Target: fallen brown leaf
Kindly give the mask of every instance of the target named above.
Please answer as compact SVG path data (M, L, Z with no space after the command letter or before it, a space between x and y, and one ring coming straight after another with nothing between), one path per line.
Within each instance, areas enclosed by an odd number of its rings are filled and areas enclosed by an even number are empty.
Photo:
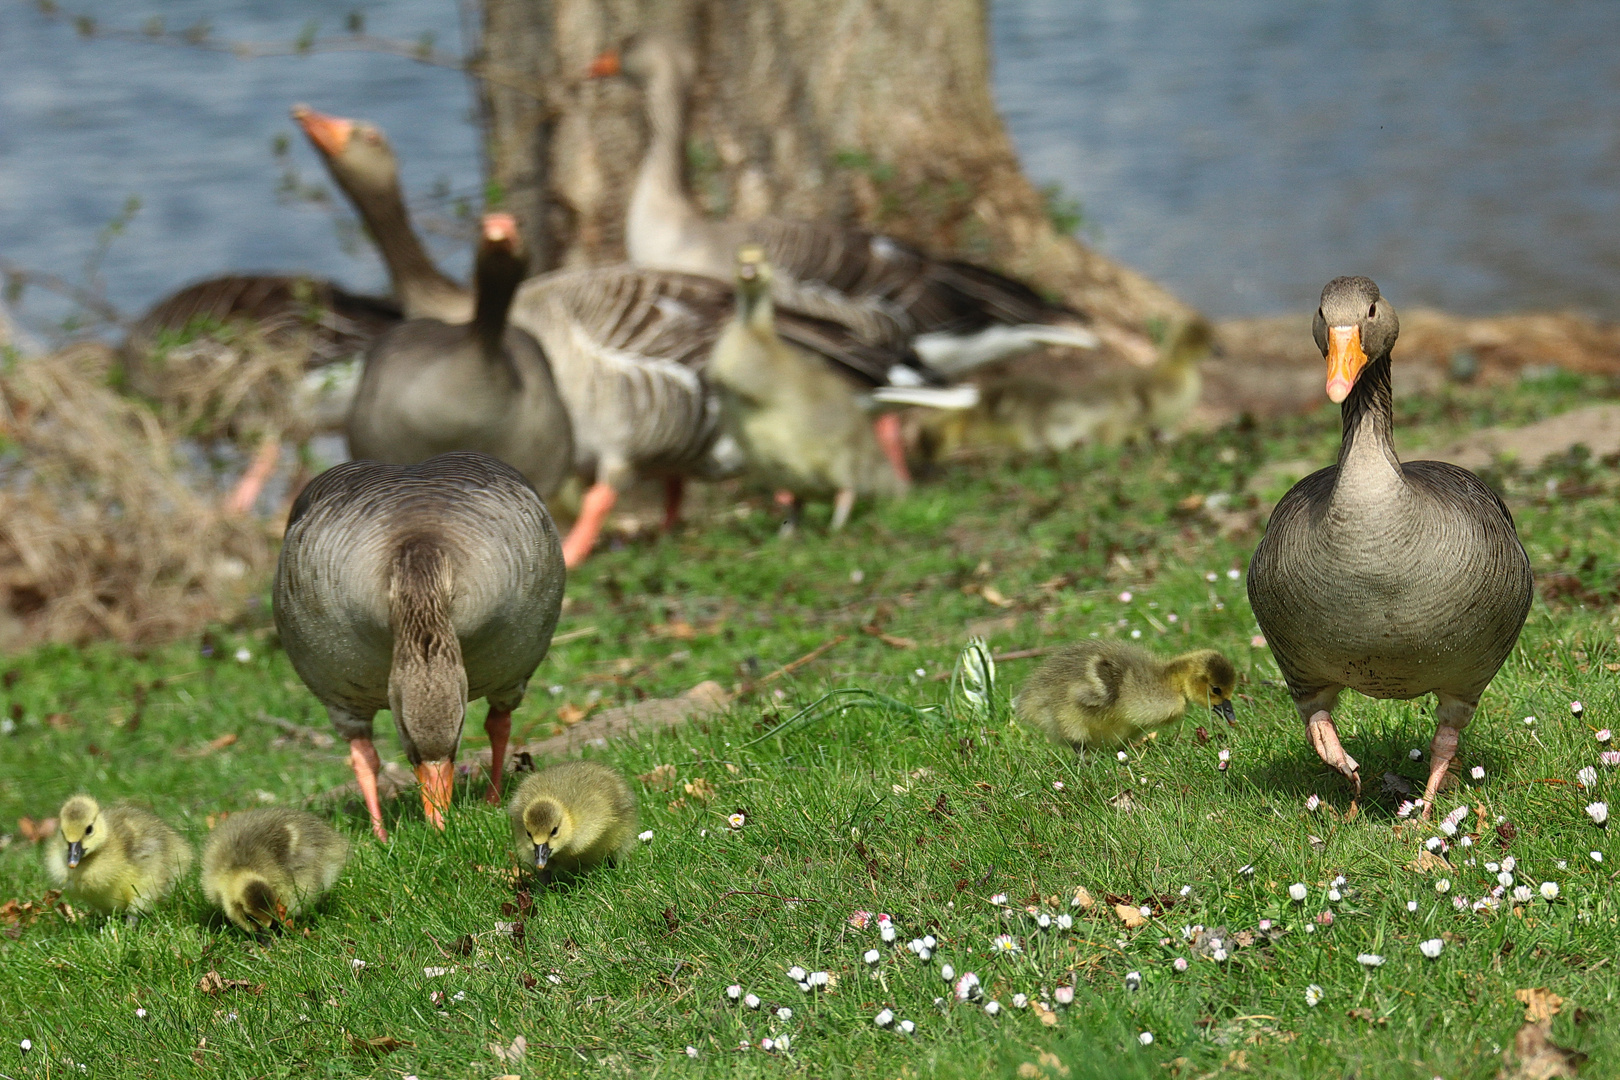
M1378 1026L1387 1026L1387 1018L1376 1016L1370 1008L1353 1008L1346 1011L1347 1018Z
M1419 851L1415 859L1405 864L1405 868L1416 873L1428 874L1438 870L1452 871L1456 868L1444 858L1425 849Z
M1549 1022L1561 1009L1564 999L1542 987L1515 990L1514 997L1525 1006L1525 1022L1532 1024Z
M1127 928L1134 929L1145 924L1147 920L1141 913L1139 907L1123 904L1114 904L1114 912Z
M594 703L588 706L582 707L569 702L564 704L557 709L557 717L564 725L571 726L579 723L588 717L593 710L597 707Z
M351 1034L349 1038L351 1049L358 1054L368 1054L372 1056L381 1056L405 1047L414 1046L412 1042L385 1035L366 1039Z
M669 790L674 784L676 777L676 767L672 764L660 764L647 773L638 775L638 780L648 787L657 790Z
M1497 1080L1554 1080L1577 1077L1580 1065L1588 1059L1586 1054L1554 1043L1550 1040L1546 1024L1526 1023L1516 1034L1514 1047L1503 1052L1503 1066L1497 1075Z
M68 730L76 726L76 721L69 713L50 713L46 718L46 723L51 727L57 730Z
M1013 606L1013 601L1009 600L993 585L985 585L978 591L983 599L994 606L1005 608Z
M214 997L226 991L246 991L253 994L260 994L265 987L261 984L255 985L248 980L238 979L224 979L216 970L210 970L198 981L198 989Z
M1046 1026L1056 1026L1058 1018L1054 1011L1045 1007L1038 1001L1031 1001L1030 1006L1039 1018L1042 1024Z
M686 794L703 802L708 802L715 796L716 791L712 783L704 778L700 777L685 783L683 787Z
M1082 886L1079 886L1074 889L1073 897L1080 909L1086 911L1090 911L1095 905L1095 900L1086 888Z

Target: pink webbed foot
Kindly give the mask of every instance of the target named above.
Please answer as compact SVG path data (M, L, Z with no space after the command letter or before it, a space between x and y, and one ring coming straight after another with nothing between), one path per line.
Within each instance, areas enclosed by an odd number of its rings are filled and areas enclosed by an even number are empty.
M1307 722L1307 732L1312 748L1323 762L1341 772L1351 783L1355 794L1359 796L1361 789L1358 763L1344 751L1330 713L1318 710Z

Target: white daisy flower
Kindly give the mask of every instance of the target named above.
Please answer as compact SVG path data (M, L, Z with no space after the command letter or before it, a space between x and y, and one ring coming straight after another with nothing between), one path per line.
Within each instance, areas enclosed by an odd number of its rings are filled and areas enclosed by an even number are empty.
M1022 1009L1026 1007L1028 1002L1027 994L1019 993L1015 993L1012 999L1012 1004L1015 1008Z
M1010 935L1004 934L997 936L991 943L992 952L1001 954L1015 954L1021 951L1018 941Z
M1386 962L1384 957L1378 954L1364 953L1357 956L1357 961L1364 966L1371 968L1375 968L1381 966Z
M1305 1001L1309 1007L1315 1007L1323 1000L1324 994L1323 988L1314 983L1307 986L1304 993Z
M1406 910L1410 913L1417 913L1419 905L1417 900L1409 900L1406 904Z
M777 1019L785 1022L791 1020L793 1013L792 1009L788 1007L781 1007L777 1009L775 1014Z
M1595 786L1597 778L1597 773L1595 768L1589 765L1581 768L1576 775L1577 783L1584 788L1591 788Z
M954 987L955 996L959 1001L975 1000L981 995L982 989L979 977L974 972L967 972L957 981Z
M1309 893L1306 885L1302 883L1297 882L1292 884L1288 888L1288 893L1291 899L1297 903L1303 903Z
M1557 899L1560 894L1560 887L1557 882L1551 881L1545 881L1539 886L1539 891L1541 895L1546 901L1551 902Z
M1520 885L1513 890L1513 898L1516 903L1523 904L1530 902L1534 894L1528 886Z
M1138 1034L1138 1040L1141 1045L1146 1046L1151 1045L1154 1041L1154 1036L1152 1032L1148 1031L1144 1031Z

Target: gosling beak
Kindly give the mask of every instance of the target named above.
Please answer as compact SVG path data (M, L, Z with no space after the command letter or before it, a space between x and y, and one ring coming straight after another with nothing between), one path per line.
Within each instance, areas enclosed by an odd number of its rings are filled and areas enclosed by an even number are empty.
M588 76L593 79L616 76L621 73L622 68L621 59L618 51L609 49L594 59L588 69Z
M1342 403L1348 396L1359 374L1368 361L1361 342L1360 326L1330 326L1327 362L1327 376L1326 391L1330 401L1336 404Z
M535 864L537 868L544 869L547 865L552 853L549 843L544 842L536 846L535 851Z
M76 868L80 863L84 856L84 852L82 842L71 842L68 844L67 859L67 866L70 868Z
M347 147L355 126L354 120L320 114L303 104L293 106L291 114L310 140L327 156L334 157L341 155Z
M1216 703L1211 706L1212 711L1225 720L1229 724L1235 724L1235 709L1231 700L1223 700Z
M446 759L438 762L425 762L415 767L415 772L420 783L425 817L435 827L442 831L445 827L444 813L450 806L453 794L454 776L454 766L452 760Z

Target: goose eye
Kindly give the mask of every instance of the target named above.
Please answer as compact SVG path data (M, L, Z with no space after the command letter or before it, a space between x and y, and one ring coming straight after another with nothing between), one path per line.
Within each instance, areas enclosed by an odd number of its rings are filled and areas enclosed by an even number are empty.
M1376 303L1375 303L1369 307L1368 316L1370 318L1376 317Z
M1323 319L1325 322L1325 317L1323 311L1320 306L1316 314L1318 319Z

